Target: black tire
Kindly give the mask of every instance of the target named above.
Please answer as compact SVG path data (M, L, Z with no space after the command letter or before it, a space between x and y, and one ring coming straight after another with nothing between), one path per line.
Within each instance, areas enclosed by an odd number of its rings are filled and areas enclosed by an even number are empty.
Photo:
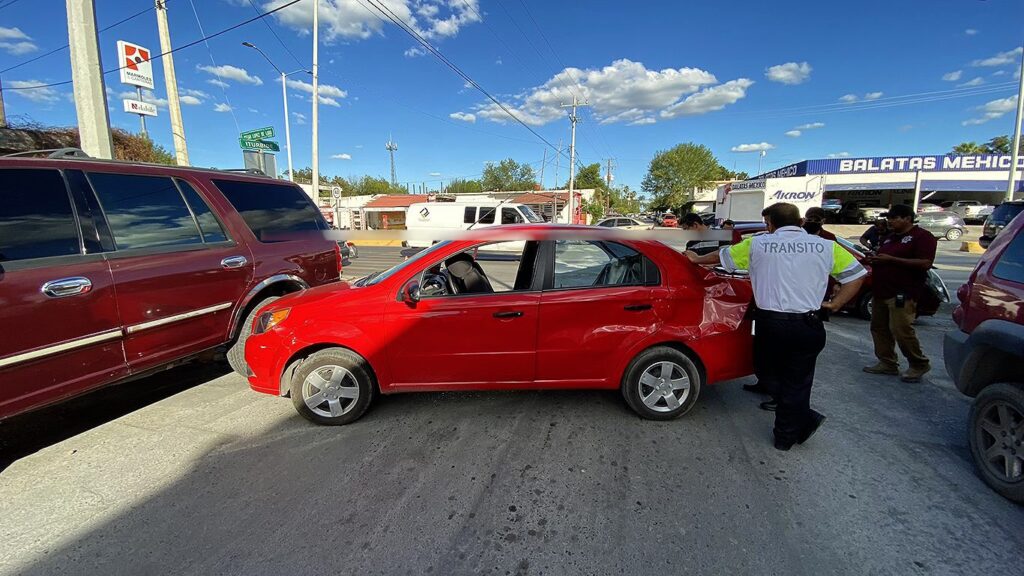
M691 358L676 349L665 346L657 346L646 350L637 355L628 366L620 384L620 389L629 407L643 418L654 420L669 420L677 418L687 413L697 401L703 382L703 375ZM652 385L641 384L641 378L646 374L653 371L665 375L660 371L659 364L672 363L671 374L667 379L669 387L685 376L689 387L685 390L663 390L673 395L677 407L672 408L667 395L658 396L651 404L645 403L642 389L648 392L648 400L660 393L655 386L663 385L664 378L653 376Z
M858 301L856 309L857 315L864 319L870 320L872 316L872 293L869 291L863 294Z
M957 228L952 228L947 230L945 234L944 238L949 241L955 241L960 239L963 235L963 231Z
M266 305L280 298L279 296L273 296L264 299L258 303L250 311L240 328L238 337L234 343L228 349L226 355L228 363L233 370L244 377L248 377L248 367L244 357L244 350L246 341L252 330L252 325L256 317L257 312Z
M301 362L294 372L290 384L290 394L294 407L300 415L314 423L324 425L343 425L351 423L363 415L372 402L376 394L377 386L372 370L365 359L351 351L341 348L331 348L316 352ZM322 402L311 408L315 385L306 386L306 379L316 371L325 380L335 373L339 367L346 372L340 378L334 391L340 412L331 416L330 392ZM357 389L357 396L353 398L346 396L336 397L342 389L348 390ZM323 397L325 391L320 391Z
M971 453L980 476L992 489L1009 500L1024 504L1024 429L1020 426L1024 418L1024 384L997 383L986 387L979 393L971 407L968 428L968 436ZM993 410L998 416L1000 407L1004 408L1004 412L1016 425L1016 431L1001 435L1006 430L1000 430L1001 426L995 425L991 418ZM1015 477L1008 477L1006 470L1007 461L1012 462L1015 457L1018 469L1014 471ZM1003 453L995 456L993 460L988 460L985 455L992 447ZM1001 423L1002 425L1012 427L1012 423ZM1005 446L1004 450L998 449Z

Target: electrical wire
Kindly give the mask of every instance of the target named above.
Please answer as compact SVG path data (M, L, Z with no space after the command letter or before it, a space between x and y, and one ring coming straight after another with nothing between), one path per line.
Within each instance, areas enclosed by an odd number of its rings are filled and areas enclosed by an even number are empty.
M225 102L238 132L241 133L240 125L228 95L226 88L223 83L217 84L221 91ZM206 36L193 0L188 0L191 7L198 27L202 37ZM218 66L211 47L208 41L204 41L209 57L215 70Z
M21 0L10 0L10 1L4 4L0 5L0 10L12 6L20 1Z
M301 62L294 53L284 42L267 19L262 20L266 26L285 50L301 68L305 69L310 68ZM253 0L247 0L257 14L259 15L260 11Z
M162 53L151 56L150 61L160 58L163 56L194 46L202 42L212 39L256 21L300 2L304 0L293 0L274 9L211 34ZM3 89L6 91L25 90L29 90L53 87L72 84L74 80L67 80L59 82L19 87L10 87ZM117 72L128 65L124 65L102 72L105 75Z

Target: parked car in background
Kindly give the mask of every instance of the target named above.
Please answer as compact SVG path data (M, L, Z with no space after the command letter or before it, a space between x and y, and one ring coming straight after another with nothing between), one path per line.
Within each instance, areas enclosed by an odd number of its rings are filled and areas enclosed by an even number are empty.
M753 295L749 280L715 274L692 263L684 254L657 240L623 240L621 236L594 227L550 225L481 230L462 240L441 242L390 269L349 284L323 287L279 300L261 312L245 352L253 372L248 381L256 392L290 397L300 415L318 424L343 425L358 419L377 395L421 391L585 388L619 390L630 407L643 418L665 420L679 417L691 409L705 385L751 374L751 327L745 313ZM517 244L515 253L500 244ZM492 251L504 258L487 260ZM581 239L565 240L566 233Z
M944 212L945 210L943 207L937 204L928 202L921 202L918 207L918 213L927 213Z
M609 217L601 220L594 225L601 227L634 230L649 230L654 228L654 223L645 223L637 219L628 217Z
M948 373L962 393L974 399L970 412L967 430L970 449L975 464L985 482L1004 497L1024 504L1024 232L1024 219L1016 218L1002 229L978 262L968 281L956 292L960 303L954 310L953 317L958 329L946 333L944 340L944 361Z
M864 206L855 201L849 201L844 203L839 215L841 223L863 224L872 222L879 218L881 214L886 212L887 208L875 206Z
M993 207L976 200L957 200L943 202L939 205L946 211L953 212L957 214L966 221L979 221L984 219L992 211Z
M953 241L959 240L963 235L966 227L964 219L954 212L940 211L938 212L930 212L918 213L916 219L917 225L931 233L938 238Z
M836 223L840 221L840 213L842 209L842 201L839 199L824 199L822 203L822 207L826 214L826 223Z
M674 228L678 227L678 219L675 215L671 214L667 214L662 217L660 225L666 227Z
M1010 224L1024 209L1024 201L1003 202L994 208L991 215L986 219L983 228L983 233L979 240L981 245L987 248L990 244L1004 228Z
M53 403L105 385L139 377L227 346L227 358L235 370L245 374L243 347L258 308L284 295L338 280L341 266L338 244L324 237L329 225L302 189L291 183L242 173L78 158L0 157L0 324L9 336L0 340L0 419Z

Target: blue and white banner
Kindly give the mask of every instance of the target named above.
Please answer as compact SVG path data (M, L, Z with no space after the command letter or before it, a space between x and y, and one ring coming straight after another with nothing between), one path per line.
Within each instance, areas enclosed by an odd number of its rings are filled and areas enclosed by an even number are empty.
M860 158L845 158L810 160L789 165L755 177L757 179L795 177L808 175L829 174L896 173L906 173L919 171L932 172L997 171L1006 171L1010 168L1011 155L1004 155L983 154L985 155L938 155L916 156L895 156ZM1018 158L1017 170L1024 169L1024 155Z

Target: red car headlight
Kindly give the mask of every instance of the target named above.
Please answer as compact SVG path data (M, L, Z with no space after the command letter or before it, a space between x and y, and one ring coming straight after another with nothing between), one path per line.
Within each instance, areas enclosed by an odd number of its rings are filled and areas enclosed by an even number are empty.
M258 316L254 323L252 330L253 335L261 334L271 329L285 320L288 316L290 312L289 308L282 309L266 312Z

